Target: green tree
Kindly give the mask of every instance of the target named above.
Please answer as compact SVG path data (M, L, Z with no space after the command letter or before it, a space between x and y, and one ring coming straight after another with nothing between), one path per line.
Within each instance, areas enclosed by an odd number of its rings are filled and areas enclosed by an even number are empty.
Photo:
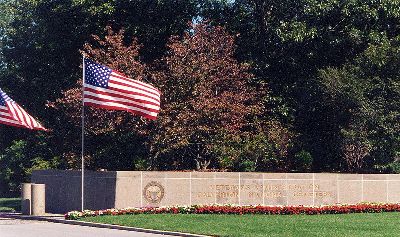
M178 34L184 30L188 21L190 21L196 10L194 1L161 1L155 0L125 1L107 1L87 0L83 1L67 0L48 1L44 0L5 0L0 2L0 9L2 13L0 19L0 55L1 63L0 80L1 88L12 93L13 99L17 101L33 115L42 118L41 122L54 132L46 134L47 143L54 152L60 155L67 154L75 160L79 149L78 145L71 145L80 140L80 132L76 127L70 117L66 116L63 112L46 108L45 104L63 96L62 92L75 87L77 78L82 74L80 66L82 59L79 51L86 42L90 41L92 34L103 36L108 34L104 29L106 25L110 25L117 29L126 28L130 36L139 36L144 45L141 49L146 60L151 60L162 55L165 49L165 44L171 34ZM35 135L24 130L0 126L0 150L12 145L12 141L22 139L30 142ZM119 141L123 144L129 144L130 140L113 139ZM126 37L125 44L133 39ZM75 167L75 163L71 162L71 167ZM66 136L71 139L65 141ZM129 147L126 152L130 154ZM108 146L106 150L111 151Z
M347 164L348 170L359 170L363 165L365 170L370 170L378 168L383 168L400 159L400 129L399 125L400 111L400 37L390 39L387 37L383 37L376 42L370 44L366 50L351 62L339 68L328 68L320 71L320 78L330 96L334 105L340 107L347 119L341 125L341 133L343 137L343 156ZM360 160L358 165L348 161L358 159ZM359 153L356 157L354 153Z
M350 1L330 0L322 1L308 0L296 1L245 0L241 1L204 1L202 12L208 18L219 24L225 25L229 31L240 34L238 38L239 57L253 65L255 76L260 79L268 82L273 100L271 111L288 127L292 126L299 135L296 142L298 151L303 149L310 152L313 158L313 170L331 170L346 169L341 163L342 149L342 131L340 125L347 119L341 108L334 106L317 78L320 69L328 67L339 67L359 56L374 41L383 37L393 38L399 34L399 16L400 3L396 1Z
M35 140L35 143L31 142L27 142L22 140L14 141L12 145L4 150L4 152L0 152L0 196L18 196L20 191L20 184L24 182L30 182L30 176L33 170L38 169L42 169L63 168L62 164L59 158L53 155L45 143L42 136L38 135ZM30 144L36 144L34 145L28 145Z
M146 56L158 57L163 54L166 41L172 33L180 33L186 28L186 24L195 13L194 7L195 3L191 1L98 1L88 0L84 1L62 0L57 1L31 0L16 1L12 0L3 0L0 5L1 12L6 13L1 15L0 23L2 27L0 32L2 63L7 66L1 76L2 87L10 90L19 92L15 99L30 107L33 114L45 113L42 109L47 100L51 101L60 97L62 90L73 87L76 79L81 73L79 66L81 62L81 56L79 52L85 42L89 41L92 34L105 35L104 29L106 25L111 25L117 29L125 27L130 35L139 35L141 40L146 43L142 49L146 52ZM46 90L42 90L43 86L46 86Z

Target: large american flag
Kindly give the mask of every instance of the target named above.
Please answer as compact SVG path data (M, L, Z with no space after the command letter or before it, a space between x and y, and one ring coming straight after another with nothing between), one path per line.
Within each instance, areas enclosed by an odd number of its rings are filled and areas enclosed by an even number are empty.
M84 90L84 105L93 106L113 110L124 110L143 117L154 120L158 115L160 108L160 93L158 89L148 84L127 77L122 74L107 67L96 63L88 59L84 59L85 67Z
M12 126L21 127L38 130L47 130L23 109L4 92L0 88L0 123Z

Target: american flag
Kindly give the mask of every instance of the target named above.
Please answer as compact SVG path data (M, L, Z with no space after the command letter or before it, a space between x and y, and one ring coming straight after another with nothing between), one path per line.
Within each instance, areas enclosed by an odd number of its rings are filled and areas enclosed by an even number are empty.
M0 88L0 123L12 126L21 127L38 130L47 130L23 109L4 92Z
M96 63L88 59L84 59L85 67L84 90L84 105L98 107L113 110L124 110L143 117L154 120L157 116L160 110L160 93L158 89L148 84L127 77L122 74L107 67Z

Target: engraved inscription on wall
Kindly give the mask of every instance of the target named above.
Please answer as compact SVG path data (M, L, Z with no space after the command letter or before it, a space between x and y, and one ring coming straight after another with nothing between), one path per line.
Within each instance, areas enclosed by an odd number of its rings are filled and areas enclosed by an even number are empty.
M313 196L317 198L330 197L334 196L333 192L325 190L318 184L292 184L256 184L238 185L226 184L212 185L208 185L206 190L202 192L197 192L196 196L199 198L210 197L214 197L214 193L217 198L234 198L239 196L239 186L240 188L240 192L245 193L248 199L265 198L277 198L290 196L293 198L308 197L312 198Z

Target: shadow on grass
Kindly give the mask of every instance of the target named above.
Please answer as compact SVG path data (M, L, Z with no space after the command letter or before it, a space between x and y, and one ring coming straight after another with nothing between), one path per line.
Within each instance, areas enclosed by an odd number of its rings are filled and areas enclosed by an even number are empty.
M0 212L19 212L21 209L21 199L19 198L0 198Z

